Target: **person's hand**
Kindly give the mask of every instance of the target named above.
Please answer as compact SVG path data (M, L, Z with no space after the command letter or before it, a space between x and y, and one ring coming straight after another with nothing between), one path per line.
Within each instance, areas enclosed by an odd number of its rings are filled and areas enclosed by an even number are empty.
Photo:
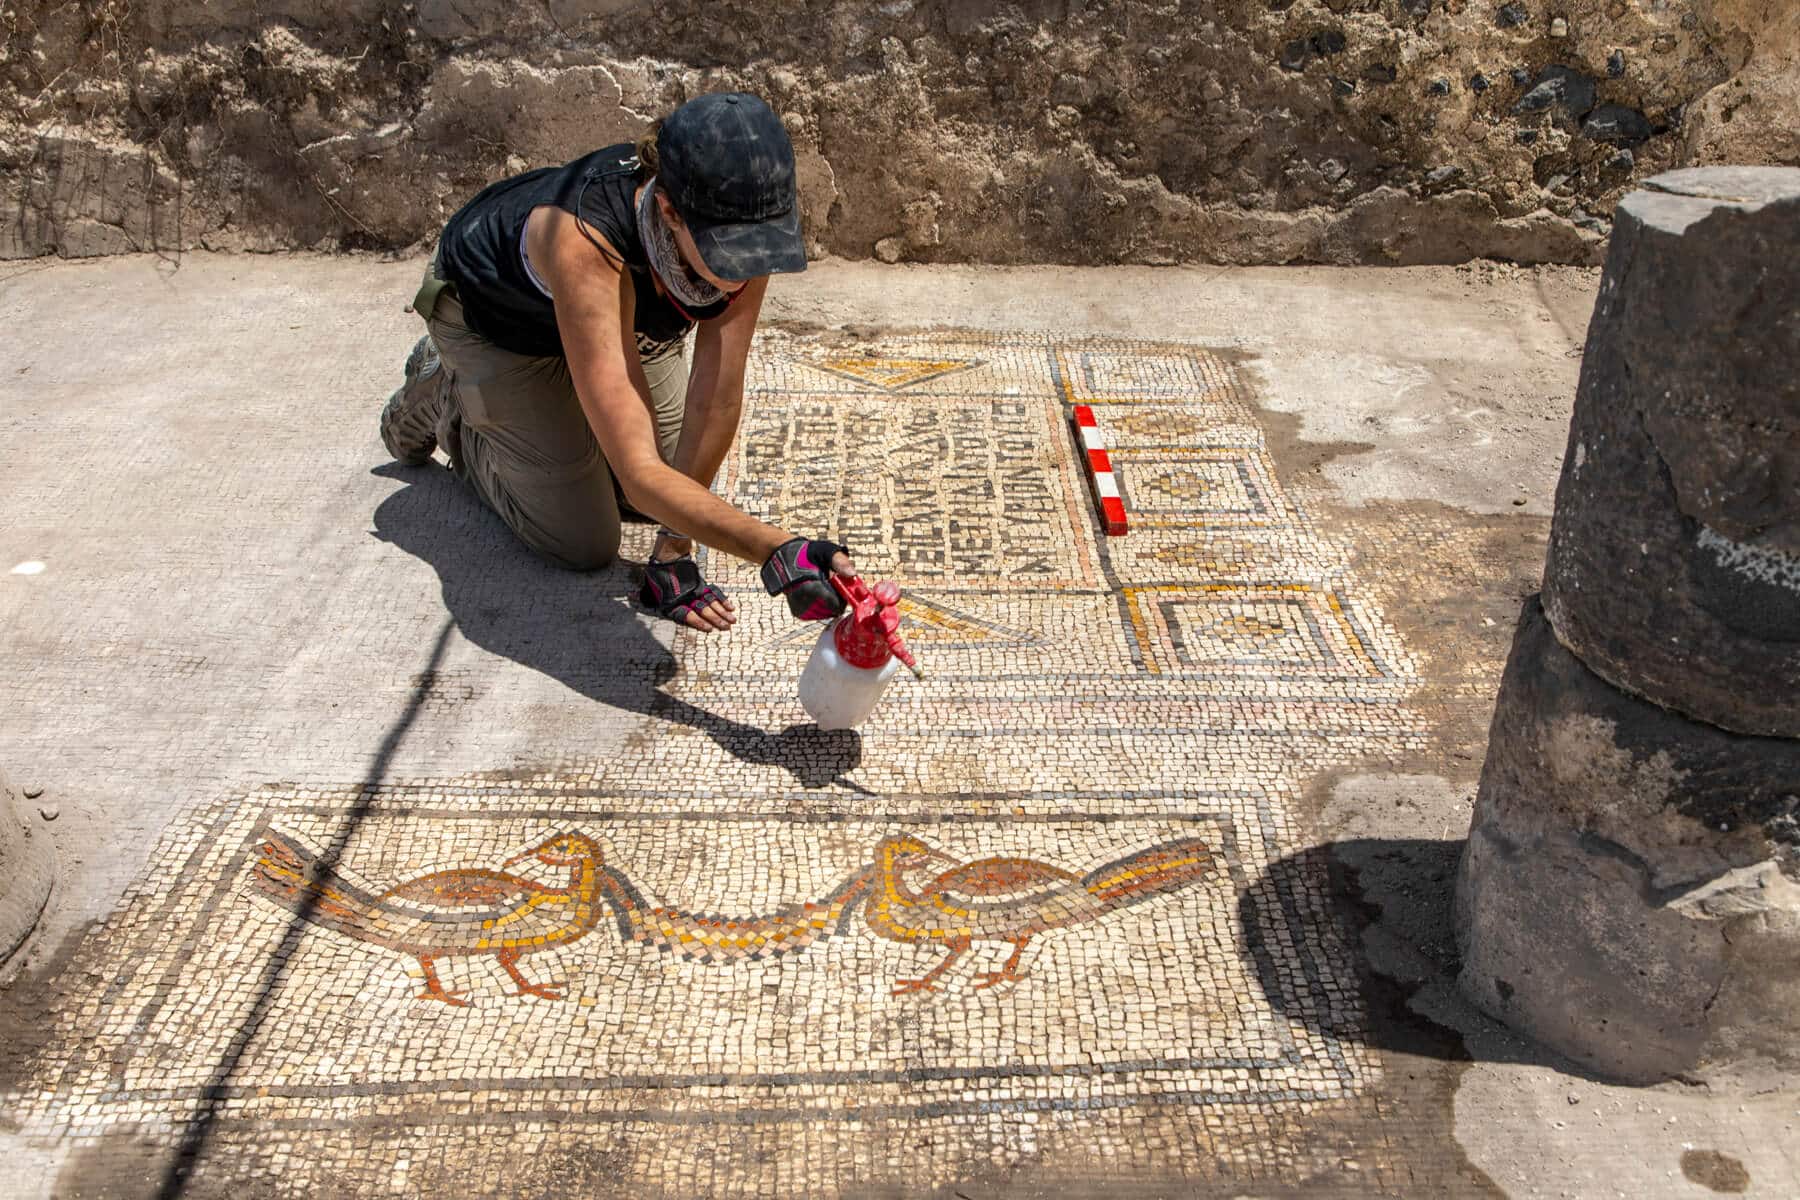
M792 614L803 621L834 618L844 609L844 601L830 581L832 574L853 578L856 572L848 548L828 541L794 538L776 548L761 567L761 578L768 594L786 596Z
M688 627L703 633L722 632L730 629L737 621L736 603L728 596L714 589L716 599L709 599L706 603L691 607L681 618Z
M654 552L645 567L645 577L639 600L663 617L704 633L720 632L730 629L736 622L736 604L718 588L705 582L690 554L684 553L672 558L658 558ZM663 535L657 541L657 552L673 548L674 540Z

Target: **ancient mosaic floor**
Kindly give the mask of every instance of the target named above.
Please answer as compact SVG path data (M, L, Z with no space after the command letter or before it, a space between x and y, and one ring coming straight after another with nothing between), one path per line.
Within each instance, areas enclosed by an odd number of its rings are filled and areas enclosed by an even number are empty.
M808 728L792 688L813 636L760 596L751 566L712 560L714 578L746 600L728 637L680 636L655 731L621 758L546 762L537 775L264 786L202 808L156 851L153 869L89 943L91 993L65 1019L32 1085L8 1103L35 1139L99 1139L116 1128L204 1149L202 1173L268 1194L520 1194L574 1178L627 1195L839 1195L878 1185L923 1191L986 1172L1053 1163L1099 1174L1297 1182L1330 1150L1302 1136L1309 1120L1367 1100L1378 1081L1347 949L1332 937L1325 878L1269 871L1302 845L1291 814L1302 783L1323 768L1420 746L1410 660L1334 545L1285 493L1234 362L1196 347L946 335L855 346L769 336L758 354L743 431L719 488L776 523L849 542L866 573L907 587L906 633L929 677L899 680L859 735ZM1101 536L1067 419L1074 403L1095 405L1134 527L1123 539ZM429 704L459 681L421 678L415 699Z

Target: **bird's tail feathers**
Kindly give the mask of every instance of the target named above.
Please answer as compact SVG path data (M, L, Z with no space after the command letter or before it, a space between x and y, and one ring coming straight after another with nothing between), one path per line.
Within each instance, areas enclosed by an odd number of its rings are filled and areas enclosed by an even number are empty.
M375 912L375 901L362 889L342 879L310 849L288 835L272 829L265 832L251 877L259 893L311 923L377 943L383 940L370 920Z
M1200 838L1185 838L1158 844L1112 861L1088 874L1082 881L1087 891L1108 907L1136 903L1186 886L1206 874L1214 863L1214 854Z

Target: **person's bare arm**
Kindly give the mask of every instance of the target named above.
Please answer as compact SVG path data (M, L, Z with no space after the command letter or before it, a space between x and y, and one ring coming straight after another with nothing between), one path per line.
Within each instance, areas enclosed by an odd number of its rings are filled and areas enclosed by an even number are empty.
M689 477L710 485L734 440L740 423L748 352L768 284L767 276L750 281L722 316L698 324L686 398L684 424L672 465Z
M529 242L533 261L553 293L559 330L579 401L606 458L628 499L639 511L714 548L758 564L794 535L748 515L713 494L706 486L661 460L647 384L635 349L633 284L629 273L605 257L576 227L572 214L547 209L539 237Z
M588 240L571 215L553 208L534 214L527 232L529 253L555 296L557 321L579 402L625 495L640 511L713 547L762 566L764 586L783 595L795 615L807 620L828 616L842 607L826 582L832 574L855 575L855 565L841 547L797 537L748 515L713 495L706 485L662 462L648 389L635 347L633 286L630 274ZM735 383L730 382L721 336L720 349L709 353L715 382L722 374L741 405L743 360L754 323L754 312L730 337L740 339ZM689 610L686 620L691 627L705 631L726 629L734 619L729 604L714 603L701 611ZM712 445L712 438L701 437L696 455ZM713 450L722 459L731 438Z
M734 439L741 419L744 371L754 326L767 285L765 277L748 283L723 314L698 326L694 356L689 371L681 434L671 464L682 474L710 487ZM689 616L687 623L696 628L726 629L736 621L736 603L726 596ZM651 559L661 561L692 553L693 539L664 527L655 543Z

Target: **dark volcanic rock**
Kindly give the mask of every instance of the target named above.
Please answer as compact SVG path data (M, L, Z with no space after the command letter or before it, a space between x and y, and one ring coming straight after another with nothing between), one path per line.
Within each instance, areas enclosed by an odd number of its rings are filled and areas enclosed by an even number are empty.
M1800 737L1800 169L1713 168L1660 175L1616 208L1611 250L1589 335L1551 534L1543 601L1560 639L1597 673L1620 687L1691 716L1740 732Z
M1555 1049L1610 1076L1645 1082L1763 1060L1791 1069L1800 1060L1800 741L1736 736L1624 694L1589 671L1556 640L1535 598L1525 606L1506 670L1458 888L1456 929L1463 954L1462 986L1485 1010Z
M1589 77L1564 66L1552 65L1543 70L1530 90L1515 104L1514 111L1521 114L1547 111L1556 106L1573 118L1580 118L1593 109L1597 96L1595 81Z
M1633 147L1641 144L1651 136L1654 129L1644 115L1636 110L1617 105L1602 105L1594 110L1583 123L1582 134L1588 138L1617 145Z

